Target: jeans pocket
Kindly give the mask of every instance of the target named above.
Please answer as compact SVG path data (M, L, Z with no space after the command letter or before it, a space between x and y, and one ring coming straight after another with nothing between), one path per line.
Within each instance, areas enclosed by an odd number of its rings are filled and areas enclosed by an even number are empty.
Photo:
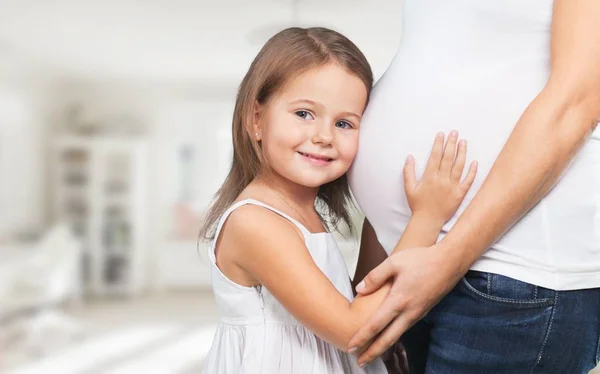
M474 271L469 271L461 281L461 285L466 292L479 299L491 303L514 306L515 307L543 307L552 305L554 302L553 291L497 274Z

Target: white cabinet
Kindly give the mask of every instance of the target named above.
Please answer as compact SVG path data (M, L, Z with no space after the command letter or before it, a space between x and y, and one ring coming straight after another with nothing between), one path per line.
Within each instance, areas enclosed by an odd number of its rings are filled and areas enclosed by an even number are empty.
M54 210L57 220L68 222L83 244L82 259L82 284L85 291L97 294L131 294L139 292L144 288L148 256L148 234L147 191L148 147L144 139L132 138L69 136L60 136L53 141L54 175Z

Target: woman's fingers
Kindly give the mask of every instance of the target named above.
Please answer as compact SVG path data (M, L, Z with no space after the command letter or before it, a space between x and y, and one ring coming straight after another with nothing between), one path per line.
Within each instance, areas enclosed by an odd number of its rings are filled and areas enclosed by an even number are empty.
M388 295L379 308L370 318L365 325L360 328L351 340L349 346L349 352L354 353L358 351L359 347L363 348L368 347L365 351L360 354L363 360L369 362L382 354L394 343L405 330L395 331L397 330L388 331L384 340L379 337L379 333L385 329L393 321L397 318L401 310L398 307L398 302L395 297ZM393 335L397 332L396 336Z
M399 315L385 327L377 337L359 357L358 362L359 364L366 364L370 363L382 354L396 343L404 332L409 329L411 325L409 320L403 315Z
M386 259L380 264L368 273L366 277L356 286L356 293L363 295L367 295L374 292L378 290L391 278L395 275L395 269L392 260L391 256Z

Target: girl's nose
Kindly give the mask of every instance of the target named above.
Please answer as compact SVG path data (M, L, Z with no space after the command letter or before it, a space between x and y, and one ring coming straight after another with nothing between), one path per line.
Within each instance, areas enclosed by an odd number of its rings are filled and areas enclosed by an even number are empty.
M324 123L319 125L315 126L315 131L313 135L312 142L316 144L328 145L332 143L333 139L333 134L331 130L331 127Z

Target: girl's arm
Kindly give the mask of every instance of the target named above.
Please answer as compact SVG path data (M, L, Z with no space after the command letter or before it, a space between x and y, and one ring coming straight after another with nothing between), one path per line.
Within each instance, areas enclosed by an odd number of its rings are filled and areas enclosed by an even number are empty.
M371 295L359 297L351 303L335 288L314 262L304 243L304 238L299 235L297 229L286 219L269 210L253 205L246 205L233 212L228 219L227 229L223 234L223 239L228 241L227 248L240 248L236 256L238 265L254 277L275 296L278 301L301 323L317 335L342 350L347 350L350 339L381 304L389 290L387 285ZM422 240L421 245L433 244Z
M273 294L282 305L300 322L320 337L342 350L347 350L349 340L375 311L388 293L388 288L384 287L371 295L360 297L351 303L335 288L314 262L296 228L285 219L273 212L257 206L246 205L233 212L227 221L227 227L221 239L228 242L227 247L238 252L233 254L236 264L254 277ZM444 219L440 219L440 212L447 213L447 205L435 207L430 216L418 214L412 221L397 247L432 244L436 239ZM421 180L437 188L422 190L438 194L449 194L456 188L467 191L474 178L474 171L462 183L445 185L434 178ZM441 169L444 164L440 162L443 145L443 136L441 142L437 139L431 158L438 157L437 162ZM409 162L406 169L410 179L411 172L414 181L414 172ZM460 167L461 174L465 163L460 164L461 157L457 157L456 167ZM454 157L455 139L447 145L452 147L452 158ZM466 150L459 148L459 155ZM417 221L417 216L425 219Z

